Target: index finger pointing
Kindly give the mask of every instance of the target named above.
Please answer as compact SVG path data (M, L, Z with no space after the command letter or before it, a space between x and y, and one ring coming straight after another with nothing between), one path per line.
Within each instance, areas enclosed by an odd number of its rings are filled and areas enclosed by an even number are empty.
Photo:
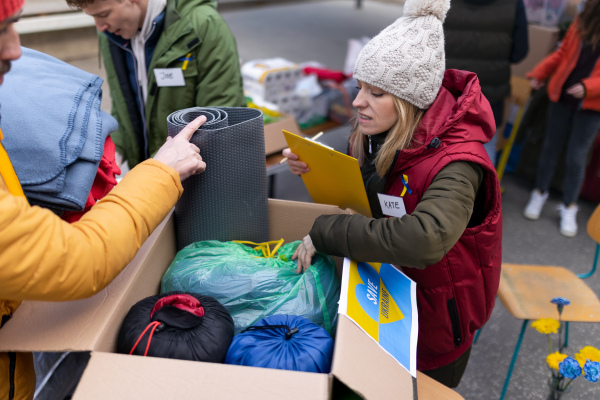
M206 122L206 117L203 115L201 115L185 126L176 136L177 137L181 137L187 141L189 141L193 135L200 126Z

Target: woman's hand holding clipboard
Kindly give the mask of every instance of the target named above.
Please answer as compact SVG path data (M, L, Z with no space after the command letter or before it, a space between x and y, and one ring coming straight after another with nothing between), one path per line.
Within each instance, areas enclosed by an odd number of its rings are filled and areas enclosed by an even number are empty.
M314 141L319 135L312 138L305 138L287 131L282 130L290 149L284 150L284 155L288 155L288 162L291 172L301 176L312 199L316 203L335 205L343 209L350 208L368 217L372 216L359 165L355 158L339 152L330 147ZM293 161L294 154L298 158Z

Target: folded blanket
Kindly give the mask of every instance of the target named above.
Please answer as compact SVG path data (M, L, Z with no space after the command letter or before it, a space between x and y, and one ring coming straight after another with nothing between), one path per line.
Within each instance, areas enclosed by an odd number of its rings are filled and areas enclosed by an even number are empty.
M116 120L100 109L102 92L101 87L103 80L98 76L79 69L50 56L27 48L22 48L23 54L19 60L15 61L0 90L0 103L2 107L2 128L5 134L4 146L11 159L29 202L58 210L83 210L102 157L106 137L118 127Z

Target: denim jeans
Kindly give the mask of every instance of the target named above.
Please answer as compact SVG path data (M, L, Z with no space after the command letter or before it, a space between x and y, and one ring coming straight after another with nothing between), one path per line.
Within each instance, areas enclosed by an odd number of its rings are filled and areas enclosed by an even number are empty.
M589 110L572 110L559 103L550 102L548 107L546 127L546 133L540 156L535 183L536 188L544 192L548 191L555 171L558 159L566 144L566 155L565 178L563 189L563 203L568 205L577 201L584 179L587 155L600 128L600 112Z
M496 149L498 137L499 132L496 132L496 133L489 142L485 143L483 145L493 165L496 166L496 161L497 149Z
M498 135L503 133L496 131L496 132L489 142L488 142L483 145L493 165L496 166L497 148ZM496 130L497 129L502 126L503 121L504 117L504 101L503 101L492 104L490 104L492 109L493 114L496 126Z

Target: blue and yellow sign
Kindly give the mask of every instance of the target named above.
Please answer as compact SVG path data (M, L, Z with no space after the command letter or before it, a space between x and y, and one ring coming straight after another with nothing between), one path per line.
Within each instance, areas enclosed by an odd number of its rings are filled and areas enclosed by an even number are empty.
M339 311L349 317L412 374L416 366L416 355L417 319L415 292L415 283L393 266L389 264L370 263L351 261L347 259L344 266L343 292Z

